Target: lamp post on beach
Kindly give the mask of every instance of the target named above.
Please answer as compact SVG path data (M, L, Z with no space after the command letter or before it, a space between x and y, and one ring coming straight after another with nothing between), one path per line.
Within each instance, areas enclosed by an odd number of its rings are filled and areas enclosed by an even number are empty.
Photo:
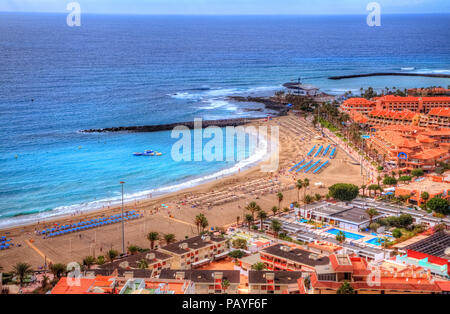
M121 214L122 222L122 253L125 254L125 248L124 231L124 183L125 183L124 181L120 181L122 193L122 216Z

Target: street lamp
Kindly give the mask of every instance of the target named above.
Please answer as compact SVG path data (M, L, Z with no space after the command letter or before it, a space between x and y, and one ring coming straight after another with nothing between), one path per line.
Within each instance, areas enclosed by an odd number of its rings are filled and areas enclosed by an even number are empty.
M122 217L121 215L122 221L122 253L125 254L125 248L124 231L124 183L125 183L124 181L120 181L122 193Z

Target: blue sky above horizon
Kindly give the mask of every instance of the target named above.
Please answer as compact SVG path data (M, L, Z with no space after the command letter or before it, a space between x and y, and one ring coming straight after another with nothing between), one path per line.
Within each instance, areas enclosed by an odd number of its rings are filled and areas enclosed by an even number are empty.
M77 0L81 7L82 13L129 14L191 14L206 15L223 14L227 15L246 14L296 14L300 15L341 14L367 14L366 7L371 0L245 0ZM408 14L431 13L450 13L450 0L378 0L382 14ZM66 12L66 5L73 0L1 0L0 5L0 12Z

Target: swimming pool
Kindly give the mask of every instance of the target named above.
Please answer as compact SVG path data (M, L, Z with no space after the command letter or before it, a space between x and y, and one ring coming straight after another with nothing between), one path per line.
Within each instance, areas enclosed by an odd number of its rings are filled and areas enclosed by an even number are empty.
M343 232L346 238L347 239L351 239L358 240L364 238L365 236L349 232L333 228L334 229L327 230L326 232L331 234L336 235L341 231Z
M378 238L373 238L367 241L364 241L367 243L378 246L382 246L380 245L384 242L384 238L382 238L376 237Z

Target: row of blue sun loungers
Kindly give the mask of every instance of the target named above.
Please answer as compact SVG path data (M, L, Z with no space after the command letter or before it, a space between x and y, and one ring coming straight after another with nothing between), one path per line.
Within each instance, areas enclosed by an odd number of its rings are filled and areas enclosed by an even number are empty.
M11 243L9 243L13 240L11 239L7 239L7 238L3 236L1 237L0 238L0 250L4 250L9 248L10 247L14 245Z
M304 158L303 160L292 167L289 171L291 172L292 171L299 166L306 160Z
M331 146L332 145L328 145L324 151L323 156L324 158L326 156Z
M313 171L313 174L316 174L318 172L325 166L330 162L328 160L323 163Z
M52 228L40 231L39 234L44 235L48 238L66 234L85 230L107 225L118 223L124 221L132 220L140 218L144 215L138 214L134 211L124 213L123 219L121 214L114 215L109 217L100 218L78 223Z
M307 173L321 162L321 160L319 160L317 161L305 170L305 173Z
M320 146L315 155L313 156L316 157L319 155L323 148L323 146Z
M308 152L307 156L310 157L314 151L316 147L316 145L314 145L312 149Z
M332 159L335 157L336 149L336 147L334 147L330 154L329 158Z
M303 165L296 170L296 172L298 172L302 170L308 166L314 161L312 160L309 161L309 162Z

